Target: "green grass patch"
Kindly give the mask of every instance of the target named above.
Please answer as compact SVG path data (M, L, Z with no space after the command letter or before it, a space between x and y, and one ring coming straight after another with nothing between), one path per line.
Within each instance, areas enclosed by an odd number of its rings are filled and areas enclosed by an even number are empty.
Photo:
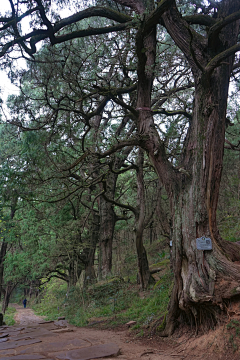
M8 307L6 310L5 314L4 315L4 319L3 321L7 324L5 325L11 326L15 324L14 316L16 312L16 309L13 307Z
M109 279L93 285L86 290L82 290L78 287L72 288L67 294L67 288L65 284L56 279L53 280L43 289L41 302L32 306L37 315L46 315L46 320L53 320L60 316L65 316L70 323L76 326L84 326L99 319L107 321L108 326L114 327L132 320L138 321L134 329L141 329L141 327L148 327L158 319L166 314L170 294L172 273L168 270L153 287L139 296L139 290L137 286L118 278Z

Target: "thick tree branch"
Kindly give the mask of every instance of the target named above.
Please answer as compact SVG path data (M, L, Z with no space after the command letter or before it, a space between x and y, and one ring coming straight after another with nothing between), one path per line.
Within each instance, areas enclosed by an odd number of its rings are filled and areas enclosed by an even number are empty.
M110 162L109 167L112 173L113 172L114 174L118 174L118 175L126 172L132 169L136 169L136 166L134 165L130 165L123 169L119 170L117 170L113 169L112 165Z
M206 40L205 38L194 30L180 14L174 0L174 2L170 9L166 11L162 16L163 22L164 20L164 25L174 41L177 45L183 52L188 60L193 72L195 75L199 74L199 69L201 72L204 65L204 59L202 55L204 51L204 47Z
M109 8L101 7L91 7L87 9L86 9L66 18L63 19L58 22L54 25L54 33L55 33L68 25L70 25L84 19L97 16L98 17L102 17L119 22L120 23L125 23L131 21L132 19L130 16L116 11Z
M112 95L111 98L115 103L121 106L125 109L129 111L133 114L136 119L138 115L137 109L136 111L132 106L131 106L127 104L123 101L118 98L116 98L116 97Z
M105 192L103 192L102 195L106 201L112 203L112 204L117 206L121 208L129 210L133 212L136 217L138 213L137 209L128 204L123 204L119 202L113 200L109 198L105 195Z
M162 108L162 109L157 110L153 110L153 114L163 114L169 116L179 115L183 115L189 119L192 120L192 115L190 114L184 110L178 110L172 111L168 111Z
M47 27L49 35L49 37L52 44L54 41L54 32L53 27L51 23L48 19L45 12L42 2L42 0L35 0L37 3L39 7L40 15L42 19L43 24Z
M136 137L125 141L120 142L114 145L108 150L103 153L99 154L101 153L96 154L97 157L101 159L102 158L104 158L108 156L125 147L132 146L137 146L139 145L141 140L140 137Z
M217 21L217 20L208 15L197 14L195 15L185 16L182 18L190 24L196 24L206 26L213 26Z
M133 27L134 25L134 21L132 21L127 23L118 25L105 27L101 28L90 28L82 30L74 31L67 34L61 35L54 38L54 42L51 44L56 44L61 43L77 38L85 37L94 35L98 35L110 33L115 32L122 31L128 28L129 27ZM49 33L47 30L44 35L40 35L33 38L31 38L30 45L31 43L32 53L36 53L36 44L40 41L45 39L49 37Z
M206 76L209 76L215 68L221 65L223 60L233 55L238 51L240 50L240 44L237 44L222 52L213 58L207 65L204 70Z
M143 1L141 0L116 0L116 2L124 6L126 6L130 8L140 14L144 12L145 11L145 7Z
M159 21L161 17L166 10L170 8L170 7L174 2L174 0L161 0L158 4L157 8L147 17L143 31L143 35L145 32L146 34L150 31L152 27L159 23Z
M39 10L44 25L49 29L45 30L35 30L23 36L17 37L3 46L0 53L0 57L4 56L9 49L16 44L20 44L24 41L30 39L30 44L31 48L27 47L23 49L30 55L36 54L36 44L49 37L52 44L61 43L75 38L108 33L110 32L121 31L127 28L129 25L134 26L135 22L131 17L108 8L98 7L94 7L84 10L64 19L61 20L53 26L47 18L42 4L41 0L37 0L39 6L25 13L19 17L12 16L11 18L1 18L1 20L7 20L8 24L7 27L13 26L23 18L32 13ZM119 25L104 27L106 28L90 28L73 32L55 37L55 34L60 30L67 26L82 20L94 16L100 16L119 22Z
M211 47L213 43L214 44L220 32L223 28L224 27L239 19L240 19L240 10L218 21L209 29L208 38L208 43L209 43Z

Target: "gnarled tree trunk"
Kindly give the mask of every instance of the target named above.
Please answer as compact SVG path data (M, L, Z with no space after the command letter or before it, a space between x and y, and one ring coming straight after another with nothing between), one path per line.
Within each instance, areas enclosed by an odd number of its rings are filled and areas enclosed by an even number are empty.
M182 312L194 318L196 326L200 325L204 318L207 323L207 314L203 317L203 308L211 314L215 305L219 305L219 309L223 307L223 299L229 299L234 295L240 294L239 279L240 281L239 266L233 263L240 258L240 251L236 246L223 240L218 232L216 214L222 168L222 164L225 135L225 125L227 101L227 95L229 80L229 69L226 65L216 69L207 83L204 77L196 87L194 113L190 131L186 140L185 147L188 154L185 158L183 164L188 173L182 175L172 197L173 235L173 268L175 276L175 282L170 309L171 317L176 319L177 315ZM203 236L212 238L213 250L198 250L196 246L196 239ZM171 321L169 325L169 332L173 330L175 322ZM214 322L218 316L217 311Z
M174 277L174 286L170 303L165 333L169 334L173 331L176 324L176 319L182 314L194 320L197 327L201 324L208 325L208 313L213 321L217 321L218 313L225 305L224 301L240 293L240 265L233 262L240 259L239 246L224 241L219 235L216 219L216 214L222 168L225 136L225 123L229 82L233 61L239 30L239 20L227 21L224 26L220 19L218 27L213 25L207 39L196 33L182 17L179 13L174 1L160 3L158 10L159 15L162 3L162 18L165 26L175 42L184 53L190 65L195 82L195 100L193 106L193 115L182 151L179 170L175 168L168 161L164 146L155 128L151 108L151 92L154 75L154 69L156 49L156 27L149 21L143 22L138 30L136 39L138 60L138 98L137 102L138 118L138 129L141 145L148 153L151 160L161 181L165 187L171 203L173 234L172 232L173 248L172 258ZM220 3L218 15L219 19L226 18L229 15L240 10L240 1L226 0ZM203 236L212 238L213 249L208 251L196 250L196 238ZM169 6L168 10L164 9L164 5Z

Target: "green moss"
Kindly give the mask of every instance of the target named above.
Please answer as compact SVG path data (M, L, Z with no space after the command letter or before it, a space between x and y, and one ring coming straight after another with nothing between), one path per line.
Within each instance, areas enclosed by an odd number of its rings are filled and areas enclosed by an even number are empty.
M168 287L169 291L169 295L171 293L173 286L172 276L170 275L172 275L168 270L167 274L166 274L161 277L162 278L158 280L154 286L154 290L158 289L159 288L164 288Z
M163 315L161 324L155 329L160 332L164 330L166 325L166 319L168 312L164 312L166 313Z
M162 282L162 279L161 279L159 280L158 280L154 286L154 290L160 286Z
M165 259L155 264L151 265L151 268L159 267L163 266L161 267L165 267L170 264L170 259Z

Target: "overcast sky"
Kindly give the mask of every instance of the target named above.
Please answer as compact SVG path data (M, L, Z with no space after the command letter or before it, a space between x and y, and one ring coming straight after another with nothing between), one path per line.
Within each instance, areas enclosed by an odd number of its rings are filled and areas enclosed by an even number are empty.
M7 75L6 72L0 70L0 90L1 92L0 97L4 102L5 103L7 99L7 97L11 94L18 94L19 92L18 88L12 84ZM0 0L1 1L0 14L5 16L6 12L11 12L11 8L9 2L9 0ZM22 20L21 22L21 26L23 31L23 33L27 33L30 29L28 25L28 18ZM60 11L60 15L62 12L62 17L66 17L72 14L71 13L69 9L64 9L64 11ZM24 67L25 60L21 60L19 63L20 67Z

